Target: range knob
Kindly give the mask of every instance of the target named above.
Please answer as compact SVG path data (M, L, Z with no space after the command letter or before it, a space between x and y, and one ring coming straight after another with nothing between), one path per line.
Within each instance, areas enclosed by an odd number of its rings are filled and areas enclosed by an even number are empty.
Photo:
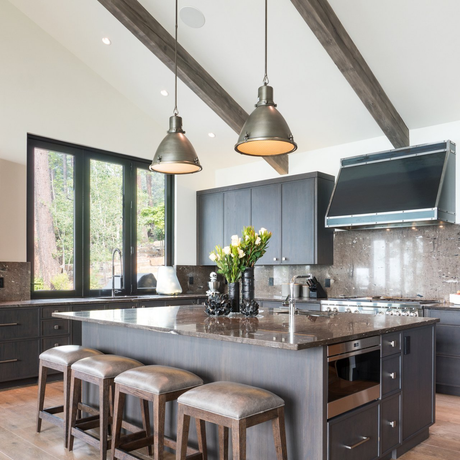
M359 313L359 309L357 308L352 312L355 313Z
M327 312L331 312L332 311L331 307L327 307L326 310Z
M333 312L338 312L338 308L336 307L334 307L333 310Z
M352 312L351 308L347 308L346 311L346 313L351 313Z

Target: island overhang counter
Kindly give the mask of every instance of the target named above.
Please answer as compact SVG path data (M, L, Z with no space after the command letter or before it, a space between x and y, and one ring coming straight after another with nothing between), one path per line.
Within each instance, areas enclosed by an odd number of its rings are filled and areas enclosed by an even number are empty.
M330 460L352 458L341 448L342 442L337 446L336 435L342 425L359 425L360 420L376 426L375 441L366 445L363 452L370 451L362 460L386 459L400 455L428 436L428 428L434 421L434 339L436 319L342 314L322 315L318 313L296 315L291 324L289 315L263 308L257 318L247 318L240 315L225 317L208 317L201 306L185 306L56 313L52 316L81 321L83 328L83 345L99 349L105 353L117 354L137 359L145 364L162 364L189 370L202 377L205 383L220 380L238 382L267 389L285 399L288 458L295 460ZM380 345L387 337L398 338L400 345L408 336L411 341L411 359L417 354L415 365L402 353L388 357L381 356L382 376L385 375L385 362L398 362L398 386L385 394L384 385L378 400L330 420L327 419L328 377L327 346L380 335ZM399 434L397 443L385 445L381 439L384 429L381 421L388 400L394 406L396 399L402 411L411 399L407 385L412 378L409 373L417 373L417 380L423 380L419 394L413 398L424 397L422 404L430 414L428 422L414 428L402 419L397 428ZM248 434L247 459L276 459L270 423L251 428ZM209 459L217 458L217 430L208 425ZM166 426L171 435L175 436L176 404L168 410ZM137 406L127 406L131 416L138 418ZM361 434L351 432L342 436L360 438ZM192 429L191 440L193 444L195 434ZM407 362L406 379L403 373ZM407 397L403 397L406 385Z

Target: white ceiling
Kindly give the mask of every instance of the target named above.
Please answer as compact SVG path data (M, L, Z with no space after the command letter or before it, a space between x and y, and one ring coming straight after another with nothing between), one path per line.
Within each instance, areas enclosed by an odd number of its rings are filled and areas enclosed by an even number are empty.
M460 17L460 1L453 0L330 0L330 3L408 127L412 129L460 120L460 34L456 31ZM382 132L289 0L269 0L269 48L268 73L278 108L288 122L301 152L381 136ZM96 0L8 0L15 6L122 94L154 119L166 132L174 104L174 75L129 32ZM203 28L195 29L179 22L179 41L184 47L249 114L257 99L257 88L262 84L264 60L263 24L264 0L179 0L179 7L192 6L203 12L206 22ZM204 167L217 168L255 161L232 151L238 135L184 85L179 82L179 109L188 136L198 153ZM140 0L141 4L172 34L174 30L174 0ZM103 45L100 39L106 35L113 41L110 46ZM160 96L161 89L169 90L170 97ZM210 139L207 132L215 132L216 138Z

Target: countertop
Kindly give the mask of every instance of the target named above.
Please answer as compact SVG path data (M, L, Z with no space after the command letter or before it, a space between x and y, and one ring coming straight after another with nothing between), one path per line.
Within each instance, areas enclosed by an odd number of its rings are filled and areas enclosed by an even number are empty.
M162 307L74 312L61 312L53 313L53 317L96 323L102 325L119 326L187 336L291 350L299 350L398 331L431 324L440 321L436 318L393 317L395 316L337 313L318 316L319 312L311 312L312 314L299 314L295 316L293 331L290 333L289 314L279 314L276 310L269 308L262 308L256 318L247 318L239 314L227 317L210 317L205 314L203 306Z

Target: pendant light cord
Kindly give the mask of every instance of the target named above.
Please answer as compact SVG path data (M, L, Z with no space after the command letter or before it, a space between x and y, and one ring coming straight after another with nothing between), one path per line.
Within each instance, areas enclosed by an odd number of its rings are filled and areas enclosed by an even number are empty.
M175 5L175 105L174 110L173 112L176 117L179 113L177 106L177 55L178 33L178 0L176 0Z
M268 14L267 13L268 9L267 5L269 0L265 0L265 72L263 82L266 86L269 82L267 70L267 53L267 35L268 23L267 18Z

